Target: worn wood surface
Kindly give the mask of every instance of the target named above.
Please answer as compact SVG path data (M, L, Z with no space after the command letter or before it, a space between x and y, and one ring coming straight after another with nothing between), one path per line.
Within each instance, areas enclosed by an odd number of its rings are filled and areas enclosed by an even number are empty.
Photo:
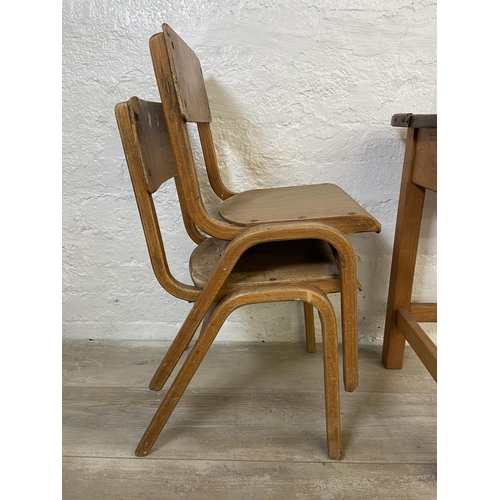
M329 461L326 450L322 355L322 344L318 344L316 353L307 353L302 344L239 343L213 344L159 439L155 453L145 458L136 458L133 454L138 440L164 394L147 390L147 384L167 344L160 342L76 342L63 344L63 498L69 500L107 498L230 499L247 494L254 498L353 499L427 499L436 498L436 385L411 348L405 350L405 371L385 371L380 360L381 345L360 345L360 385L354 393L341 392L341 428L344 453L340 462Z
M177 97L183 117L186 121L199 122L211 122L211 114L201 66L198 58L192 50L169 25L163 23L163 32L165 40L165 44L172 63L170 67L172 73Z
M418 129L417 141L414 164L413 168L412 181L416 184L427 189L437 192L437 129L428 128Z
M330 222L346 234L367 231L380 232L380 223L339 187L333 184L317 184L276 188L251 190L236 194L220 204L219 213L223 218L231 223L242 226L252 226L263 223L287 221L318 220Z
M427 303L411 302L409 312L417 322L437 322L437 303Z
M173 57L168 37L163 32L153 35L150 39L150 50L156 79L173 151L179 175L179 181L178 186L190 215L196 226L206 233L219 238L230 240L238 234L241 230L213 217L207 210L202 198L197 173L186 123L180 103L176 96L180 90L172 71Z
M414 275L425 195L425 188L415 185L412 181L413 164L416 153L416 140L419 129L410 128L407 136L398 208L391 266L390 281L386 314L383 349L383 362L387 369L401 369L403 365L405 342L405 338L396 325L396 318L397 310L401 308L409 310L411 301Z
M437 128L437 114L420 114L405 113L401 114L396 114L392 116L391 121L391 125L395 127L419 128Z
M134 122L134 133L136 137L136 142L138 146L138 152L141 159L140 163L147 186L150 193L155 193L163 183L177 174L175 163L161 104L140 99L136 97L132 97L129 101L129 106L132 116L131 118Z
M199 122L197 125L199 136L204 158L207 171L207 175L211 186L215 193L220 199L224 200L235 194L227 188L223 182L219 171L216 153L211 130L210 123Z
M312 281L334 279L339 282L335 289L335 284L331 284L332 291L340 291L340 277L338 267L331 249L327 243L319 240L299 240L282 242L264 243L253 247L243 254L226 282L225 286L246 285L259 285L271 282L289 283L294 282L308 283ZM224 241L208 239L194 250L190 262L190 271L192 279L196 286L204 288L224 250Z
M414 350L428 370L432 376L437 382L437 347L418 323L406 309L398 309L396 322L397 326Z
M174 296L186 300L196 300L202 291L191 285L182 283L175 279L169 268L153 197L148 189L143 172L147 169L142 162L143 158L138 147L138 139L143 138L146 134L138 134L137 129L137 124L143 120L147 121L146 113L135 114L134 109L137 105L137 99L132 98L127 102L123 102L116 105L115 114L137 204L152 266L156 277L158 281L164 289ZM144 133L149 128L146 124L142 129Z
M205 238L195 226L189 214L183 193L179 188L179 181L177 177L177 170L161 104L140 99L134 96L126 103L119 103L115 109L115 113L130 174L141 218L150 250L154 254L158 252L154 247L161 243L160 238L151 234L151 223L157 218L151 195L158 190L163 183L174 177L184 224L187 232L195 243L201 243Z
M327 444L325 438L325 404L322 383L319 391L302 391L298 388L273 390L272 370L268 376L268 389L212 388L188 388L154 446L150 459L174 459L304 461L328 461ZM340 400L343 461L355 463L433 463L436 459L436 394L340 392ZM63 456L133 457L138 443L164 395L144 388L102 387L72 387L63 387ZM230 377L228 373L221 373L219 378Z
M419 128L409 127L406 141L392 258L382 355L383 364L389 369L402 369L406 340L411 344L424 364L429 370L435 380L437 380L437 347L416 321L437 321L437 304L418 305L412 302L413 284L425 195L428 189L437 191L437 129L432 120Z
M303 305L306 334L306 348L308 352L313 353L316 351L315 333L314 314L314 307L305 301Z

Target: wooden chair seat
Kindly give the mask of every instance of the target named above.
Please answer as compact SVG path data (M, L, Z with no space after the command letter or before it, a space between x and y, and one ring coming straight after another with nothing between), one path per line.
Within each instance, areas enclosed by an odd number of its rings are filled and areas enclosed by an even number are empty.
M381 232L380 223L341 188L333 184L302 185L287 187L272 187L235 193L226 187L221 178L210 126L211 113L200 61L194 52L170 26L163 24L163 32L151 36L150 49L160 96L179 176L179 186L185 201L186 209L195 226L205 233L218 239L231 240L245 228L260 224L299 221L325 221L334 225L345 234L364 232ZM196 122L208 178L214 192L221 200L218 210L222 220L211 215L204 204L192 151L191 139L186 126L187 122Z
M361 232L379 232L381 228L380 223L343 190L336 184L319 184L251 190L235 194L219 205L219 213L221 217L230 223L246 227L264 223L309 220L327 221L333 224L340 230L346 234Z
M357 387L357 342L349 335L354 331L356 286L355 259L352 247L344 234L331 224L317 221L297 221L263 224L243 229L230 241L207 238L198 231L186 210L185 193L179 188L178 175L161 105L133 98L116 106L115 112L153 269L159 282L171 295L195 303L151 380L150 389L161 390L200 326L200 334L137 446L136 456L148 455L226 318L237 308L249 304L284 301L302 301L305 305L307 346L314 342L314 323L308 314L317 308L322 328L328 454L330 458L340 459L340 413L337 324L333 307L326 294L341 291L343 335L344 386L349 392ZM194 285L185 284L174 278L170 271L152 194L173 177L176 183L181 210L187 231L198 244L191 256L190 268Z
M283 242L261 243L250 248L241 257L229 276L220 292L220 296L224 296L236 287L265 285L271 282L286 284L292 284L302 282L313 284L325 293L341 292L339 271L335 255L329 244L320 240L298 240ZM190 271L193 282L197 287L202 288L206 286L228 243L227 241L209 238L195 248L190 259Z

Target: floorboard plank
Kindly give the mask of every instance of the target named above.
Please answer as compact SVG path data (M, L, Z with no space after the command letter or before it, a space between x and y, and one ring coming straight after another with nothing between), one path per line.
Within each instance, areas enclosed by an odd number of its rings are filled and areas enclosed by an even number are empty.
M169 344L162 342L64 342L63 350L63 500L90 499L226 499L243 498L279 500L292 498L309 499L436 499L436 385L413 351L407 347L403 370L384 370L381 361L381 345L362 344L359 349L360 385L354 393L341 392L341 416L343 455L339 462L327 459L321 344L315 354L306 353L304 344L244 343L216 343L212 347L148 457L134 457L135 447L166 391L154 392L148 390L149 381Z
M304 500L329 500L333 498L358 500L382 498L386 500L430 500L436 497L436 468L432 465L407 465L401 464L379 465L326 463L288 463L213 461L192 460L182 461L135 459L85 459L65 458L64 463L63 500L112 499L142 500L146 499L233 500L237 498L260 500L289 500L294 498Z
M291 343L238 343L217 343L212 346L189 387L245 387L249 388L268 387L270 379L275 389L322 390L322 345L318 344L317 353L306 353L305 344ZM147 387L169 344L164 342L95 342L67 342L63 344L63 384L68 385L116 386L131 387ZM402 370L385 370L381 363L381 345L362 344L359 348L359 366L360 378L358 391L436 393L436 384L409 346L405 354L405 364ZM181 361L188 355L186 351Z
M324 396L322 391L294 391L263 389L202 388L187 390L152 450L151 457L176 459L321 461L327 459ZM436 395L361 392L347 393L341 395L341 427L344 459L353 462L405 462L424 463L436 461ZM165 391L158 393L146 389L128 388L78 387L63 387L63 450L65 456L131 457L140 438L158 406Z

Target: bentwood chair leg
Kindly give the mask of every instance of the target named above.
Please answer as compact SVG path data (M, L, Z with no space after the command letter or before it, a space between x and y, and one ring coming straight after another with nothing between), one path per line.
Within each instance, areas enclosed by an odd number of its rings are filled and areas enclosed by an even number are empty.
M150 390L160 391L177 364L183 353L188 347L197 329L198 325L193 325L189 328L185 327L186 323L183 326L175 338L157 369L150 382L149 387Z
M316 352L315 332L314 319L314 309L312 305L306 302L303 303L304 309L305 328L306 336L306 348L307 352L312 353Z
M347 392L352 392L358 387L358 353L357 318L357 305L356 301L357 285L356 277L354 275L350 280L349 285L343 288L341 292L341 310L342 332L343 362L343 369L344 387Z
M328 451L330 459L340 459L340 420L337 339L336 322L333 308L327 297L318 290L304 285L299 288L295 287L284 286L279 289L275 286L270 293L269 288L263 287L261 289L241 290L228 295L215 310L210 322L200 335L150 423L136 449L136 456L147 456L199 366L225 320L234 309L251 303L268 302L272 296L272 301L296 300L308 300L318 308L322 324L323 341L325 345L324 352L325 399L326 409Z
M214 311L217 306L218 302L213 302L210 307L203 321L201 328L200 333L205 329L209 322L212 316ZM185 349L185 350L189 349L189 346L193 340L192 338L190 342L190 343ZM167 378L165 381L169 378L167 376Z
M183 352L187 350L195 334L196 329L194 329L190 338L189 338L187 334L180 337L179 334L173 340L162 362L162 366L161 375L157 369L157 371L151 380L149 389L158 391L162 389L178 362ZM204 318L200 333L206 328L217 305L217 302L213 302Z
M200 336L206 328L215 309L216 303L208 303L208 306L203 302L199 300L194 304L192 309L157 369L150 382L149 387L152 390L158 391L163 388L168 378L177 364L183 353L188 347L198 328L202 318L205 318L201 329Z
M186 360L172 384L150 423L136 449L135 454L138 456L144 456L148 455L151 449L192 378L216 336L225 319L231 310L224 315L226 309L222 309L222 314L217 314L219 307L214 310L211 318L206 326L201 332ZM226 303L230 297L228 295L222 304Z
M340 437L340 405L339 382L338 357L338 336L335 315L330 303L330 307L319 309L319 313L322 327L323 353L324 374L325 402L327 432L328 454L331 459L340 459L341 454Z

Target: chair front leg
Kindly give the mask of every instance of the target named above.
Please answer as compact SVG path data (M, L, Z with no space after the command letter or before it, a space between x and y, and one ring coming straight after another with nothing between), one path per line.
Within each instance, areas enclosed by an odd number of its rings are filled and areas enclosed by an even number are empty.
M233 306L232 296L228 295L212 312L181 369L173 382L140 441L134 453L138 456L147 456L183 394L203 359L221 327L223 323L232 310L239 306ZM180 332L184 333L183 327L187 323L194 324L193 320L188 317ZM191 331L189 326L186 331Z
M318 308L322 327L324 378L326 422L327 428L327 432L328 454L331 459L340 459L341 455L340 420L340 403L339 384L338 361L338 338L335 314L330 303L319 309Z
M312 353L316 352L315 332L314 319L314 309L312 305L307 302L303 302L305 326L306 340L306 348L307 352Z
M280 301L301 300L309 303L318 309L321 321L324 346L324 370L327 440L329 457L333 459L340 459L340 408L338 366L338 343L335 314L332 306L327 297L319 290L307 285L285 286L271 286L241 290L230 293L217 307L208 323L201 333L194 346L155 414L139 443L135 452L137 456L147 456L162 430L179 401L216 336L222 325L231 312L237 308L247 304Z
M200 335L206 327L214 310L215 303L210 299L216 296L217 290L212 290L207 286L193 306L191 310L182 326L157 369L150 382L149 387L152 390L158 391L162 389L177 364L183 353L187 349L197 330L202 320L204 321Z
M352 392L358 387L358 340L357 317L357 302L356 298L357 288L357 283L356 276L351 275L342 280L341 301L342 342L343 354L343 367L344 387L347 392ZM345 270L343 274L347 274Z
M150 382L149 388L152 390L158 391L162 389L178 362L184 351L188 349L198 327L189 329L183 326L172 342L159 367ZM203 321L200 334L206 327L218 303L214 302L211 305Z

